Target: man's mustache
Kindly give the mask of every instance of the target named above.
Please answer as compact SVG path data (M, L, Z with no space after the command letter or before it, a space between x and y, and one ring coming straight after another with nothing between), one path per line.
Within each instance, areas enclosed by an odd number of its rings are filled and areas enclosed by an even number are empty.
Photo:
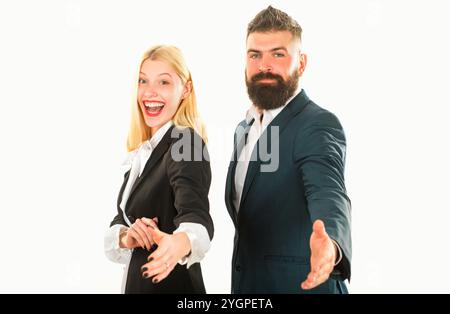
M282 83L284 82L283 78L279 75L270 73L271 72L262 72L253 76L251 79L252 82L256 82L265 79L272 79L276 80L278 83Z

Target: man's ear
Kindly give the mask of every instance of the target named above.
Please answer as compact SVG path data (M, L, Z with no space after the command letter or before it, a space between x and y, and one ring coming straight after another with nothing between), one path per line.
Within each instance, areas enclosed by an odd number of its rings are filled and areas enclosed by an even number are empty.
M302 53L300 53L299 60L299 68L298 70L299 76L303 76L302 75L305 70L307 63L307 55Z
M182 97L182 99L183 99L187 98L190 94L192 90L192 81L188 81L184 86Z

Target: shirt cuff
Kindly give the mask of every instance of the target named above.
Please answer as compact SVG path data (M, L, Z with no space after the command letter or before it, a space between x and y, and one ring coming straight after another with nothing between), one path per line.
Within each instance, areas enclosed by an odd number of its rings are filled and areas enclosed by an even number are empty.
M336 259L337 260L334 265L334 266L338 265L341 261L343 257L342 251L340 247L336 241L332 239L333 244L337 247L337 255L338 255Z
M210 247L210 240L209 235L206 228L202 225L198 223L181 223L180 226L172 233L174 234L182 232L185 232L189 239L191 246L191 251L189 255L182 258L178 263L181 265L187 264L187 269L192 265L201 261Z
M129 228L121 224L117 224L112 226L106 231L104 239L104 251L107 258L116 263L125 264L128 262L131 257L132 250L127 248L120 248L119 241L120 232Z

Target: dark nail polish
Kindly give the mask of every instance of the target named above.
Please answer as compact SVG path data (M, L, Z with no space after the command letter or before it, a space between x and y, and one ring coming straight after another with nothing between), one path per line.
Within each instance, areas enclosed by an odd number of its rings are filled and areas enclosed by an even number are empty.
M152 281L154 284L158 283L158 279L154 278L156 279L153 279Z
M149 257L151 258L148 258L148 262L149 262L153 261L153 257Z
M141 272L145 272L149 269L146 267L142 267L141 270Z
M148 278L148 273L144 273L141 275L145 278Z

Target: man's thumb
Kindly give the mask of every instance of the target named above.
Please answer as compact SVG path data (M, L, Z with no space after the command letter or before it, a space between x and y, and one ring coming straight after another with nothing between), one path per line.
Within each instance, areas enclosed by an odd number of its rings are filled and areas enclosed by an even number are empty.
M315 221L313 225L313 232L317 234L319 237L323 237L327 236L326 229L325 231L325 226L322 220L319 219Z

